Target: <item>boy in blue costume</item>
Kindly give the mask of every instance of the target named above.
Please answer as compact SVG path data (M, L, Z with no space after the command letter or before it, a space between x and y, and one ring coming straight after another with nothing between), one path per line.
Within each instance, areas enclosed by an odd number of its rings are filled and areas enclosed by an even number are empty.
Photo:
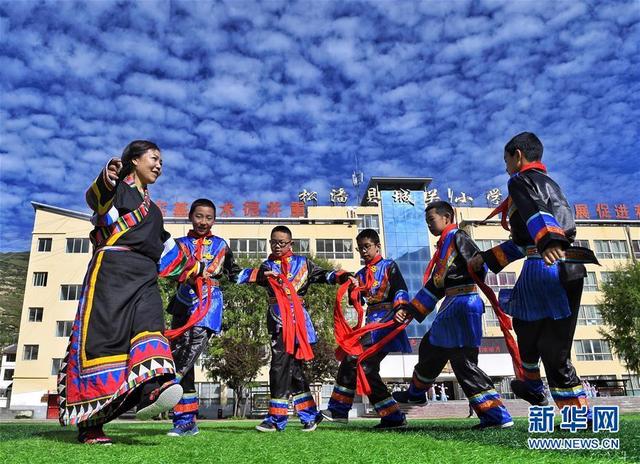
M540 374L539 362L543 362L551 394L558 408L571 405L588 409L585 392L570 359L570 355L586 270L583 263L598 263L591 250L571 246L576 234L576 228L571 209L558 184L547 175L546 167L542 163L543 146L536 134L525 132L514 136L504 148L504 161L510 178L508 184L509 196L490 217L502 211L502 226L511 232L511 239L491 249L476 255L470 263L478 270L485 262L493 272L498 273L511 262L526 257L522 271L511 293L501 292L502 307L506 313L512 316L524 372L524 379L515 379L511 384L514 394L534 405L548 404ZM586 410L590 419L590 410Z
M406 307L409 303L407 287L399 268L393 260L383 258L380 253L380 239L378 233L371 229L364 229L356 238L360 255L366 265L356 275L359 286L366 289L364 296L367 303L366 325L392 319L396 312ZM398 428L406 426L406 418L384 383L379 373L382 360L391 352L411 353L411 348L406 332L403 330L376 353L361 363L371 390L368 398L381 418L381 422L373 428L380 429ZM321 412L327 420L344 423L348 422L348 414L352 407L356 390L358 357L347 354L341 361L327 410ZM391 329L381 329L370 332L363 336L360 342L365 350L381 340L389 333Z
M471 238L454 223L454 210L448 202L436 201L428 205L426 210L427 222L430 232L439 238L434 255L425 274L425 284L410 303L409 312L400 311L397 320L412 316L421 321L431 313L440 299L445 297L431 328L421 341L418 362L415 367L409 390L394 393L393 397L400 403L426 403L426 392L433 384L449 360L456 378L480 420L474 428L481 429L492 427L506 428L513 426L513 422L490 378L478 366L478 355L482 337L482 317L484 305L473 279L468 270L468 262L479 250ZM484 279L484 268L480 277Z
M172 325L174 329L185 325L194 312L202 310L203 317L187 330L172 341L172 353L176 366L176 381L181 383L183 390L183 396L173 410L173 428L166 434L170 436L182 436L195 435L199 432L196 423L199 403L194 381L194 365L198 357L207 349L209 340L213 334L219 333L221 329L223 308L223 297L219 287L219 279L223 274L234 283L242 273L251 273L250 269L243 272L235 262L231 251L225 240L212 234L211 229L216 219L216 209L214 203L207 199L198 199L191 204L189 215L192 227L187 236L175 240L186 255L193 256L205 269L200 289L194 279L180 285L175 296L170 303L168 310L173 316Z
M312 284L341 284L350 276L342 271L327 271L314 264L309 258L292 254L293 243L291 230L285 226L276 226L271 233L270 243L272 255L248 276L239 279L239 283L253 282L266 287L269 299L269 308L267 318L267 326L271 335L270 396L269 410L265 420L255 428L261 432L284 431L288 420L288 407L289 395L293 396L294 408L303 426L303 431L310 432L315 430L322 417L318 410L303 371L303 362L313 358L312 346L318 339L309 315L305 307L303 298Z

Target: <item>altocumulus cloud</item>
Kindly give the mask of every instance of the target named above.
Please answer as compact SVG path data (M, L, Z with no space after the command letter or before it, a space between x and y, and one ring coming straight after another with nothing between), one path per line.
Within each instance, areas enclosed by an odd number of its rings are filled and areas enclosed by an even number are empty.
M348 186L357 154L366 175L430 175L441 190L451 187L480 197L483 191L506 183L501 159L503 143L522 130L532 130L542 137L549 169L564 185L571 202L640 203L638 191L640 123L640 4L636 1L498 1L346 2L278 1L254 2L150 1L125 3L102 1L88 2L0 2L0 113L2 132L0 147L0 250L27 249L33 217L30 199L84 211L83 191L106 160L134 138L153 139L165 150L166 173L153 189L153 197L171 202L207 195L219 202L233 200L239 209L243 200L291 202L302 188L317 189L325 199L331 187Z

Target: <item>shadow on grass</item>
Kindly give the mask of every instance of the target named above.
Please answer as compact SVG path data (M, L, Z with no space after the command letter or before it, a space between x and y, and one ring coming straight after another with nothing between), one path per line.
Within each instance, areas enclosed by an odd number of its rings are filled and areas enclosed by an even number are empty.
M77 444L77 427L61 427L54 424L20 424L19 428L12 424L0 424L0 439L4 442L34 439L41 439L58 443L62 443ZM165 438L168 429L143 424L139 425L120 424L117 423L113 424L109 424L105 427L105 431L108 436L114 440L114 443L141 446L156 446L161 443L161 439ZM146 440L151 437L157 438L154 440Z

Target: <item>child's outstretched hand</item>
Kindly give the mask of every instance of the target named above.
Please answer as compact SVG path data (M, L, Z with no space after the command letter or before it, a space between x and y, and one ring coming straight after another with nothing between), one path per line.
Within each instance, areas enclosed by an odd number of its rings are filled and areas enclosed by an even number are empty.
M352 286L357 287L359 285L359 281L355 277L351 276L350 275L349 280Z
M122 167L122 161L118 158L112 158L109 162L107 168L107 176L110 181L114 183L117 181L120 171Z
M264 277L268 278L269 277L277 277L278 275L279 274L271 270L269 270L264 272Z
M401 309L396 312L394 317L394 321L400 324L404 323L406 321L410 321L412 318L411 314L405 310Z

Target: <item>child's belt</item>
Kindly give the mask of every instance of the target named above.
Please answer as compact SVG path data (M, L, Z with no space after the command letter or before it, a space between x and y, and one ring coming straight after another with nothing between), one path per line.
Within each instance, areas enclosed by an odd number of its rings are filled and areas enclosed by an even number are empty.
M478 289L477 285L473 284L466 285L462 285L448 288L444 291L446 296L454 296L466 294L470 294L477 293Z
M565 258L561 261L573 263L594 264L599 264L597 258L592 250L582 247L570 247L565 250ZM543 259L536 246L526 246L526 253L527 259Z
M392 310L393 308L393 303L391 302L380 302L382 303L369 304L367 307L367 313L369 313L384 310Z

